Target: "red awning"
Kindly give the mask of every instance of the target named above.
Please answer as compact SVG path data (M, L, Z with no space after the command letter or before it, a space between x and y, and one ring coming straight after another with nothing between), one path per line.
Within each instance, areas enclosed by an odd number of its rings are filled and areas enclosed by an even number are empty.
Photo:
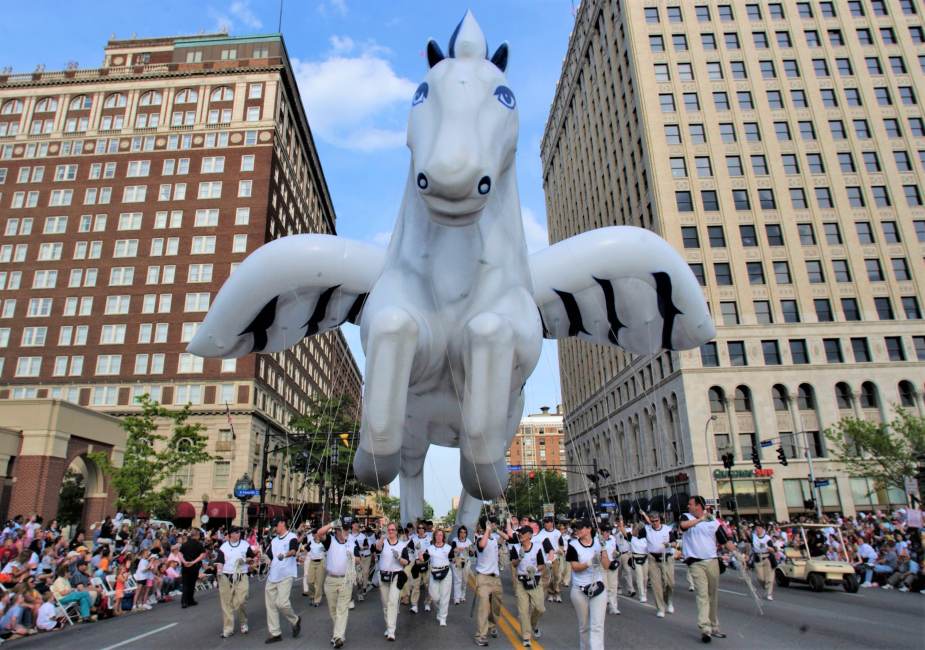
M191 519L196 517L196 509L191 503L183 501L176 504L175 518L180 519Z
M234 519L236 516L236 510L233 504L223 501L209 502L206 513L211 519Z

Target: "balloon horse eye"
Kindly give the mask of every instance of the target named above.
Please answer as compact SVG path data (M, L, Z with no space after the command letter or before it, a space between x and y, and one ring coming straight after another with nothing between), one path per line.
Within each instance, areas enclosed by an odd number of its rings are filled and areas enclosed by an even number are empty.
M502 86L497 87L494 93L500 103L507 108L513 110L517 104L513 93L510 88L502 85Z
M418 87L414 94L412 101L412 106L418 105L424 102L428 95L429 87L427 83L423 81Z

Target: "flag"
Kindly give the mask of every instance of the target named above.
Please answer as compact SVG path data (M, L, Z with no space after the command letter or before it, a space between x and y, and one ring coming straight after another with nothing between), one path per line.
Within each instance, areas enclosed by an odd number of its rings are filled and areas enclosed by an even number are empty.
M232 440L236 440L236 435L234 429L229 405L227 400L225 404L226 408L226 415L229 426L231 430Z

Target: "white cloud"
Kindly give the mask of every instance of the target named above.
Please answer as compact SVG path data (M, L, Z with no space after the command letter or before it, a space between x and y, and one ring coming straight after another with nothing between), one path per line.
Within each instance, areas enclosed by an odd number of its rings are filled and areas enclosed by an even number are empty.
M408 102L416 87L416 83L397 74L389 61L383 57L383 49L373 43L358 45L350 37L331 37L331 44L334 51L328 58L320 61L304 61L293 58L293 66L307 114L314 133L326 141L344 148L368 151L400 147L405 141L404 129L405 113L397 114L398 107ZM362 47L362 53L352 56L347 55L358 47Z
M392 233L391 231L382 231L373 235L372 239L371 239L373 243L386 247L389 245L391 239Z
M320 3L317 8L318 12L323 15L334 14L342 16L347 16L348 10L346 0L325 0Z
M521 206L523 225L527 247L529 252L535 252L549 246L548 236L548 232L545 225L539 220L535 212L530 208L526 206Z
M236 20L244 26L253 29L260 29L263 25L262 21L256 16L250 8L248 0L235 0L229 7L228 11Z

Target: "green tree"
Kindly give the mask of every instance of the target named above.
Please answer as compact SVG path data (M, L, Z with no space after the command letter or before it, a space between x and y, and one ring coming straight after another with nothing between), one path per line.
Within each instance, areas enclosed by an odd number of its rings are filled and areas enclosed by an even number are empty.
M305 436L304 441L290 449L290 466L296 471L304 474L306 481L318 484L326 512L336 514L341 512L341 505L346 497L367 492L368 488L357 480L353 473L353 462L358 442L358 409L352 399L345 395L328 397L315 397L310 402L307 412L291 421L291 428Z
M429 502L425 500L423 507L423 519L432 521L434 517L434 508Z
M444 526L451 526L455 525L457 514L457 508L450 508L446 514L441 518L441 520Z
M879 489L894 488L905 491L905 477L917 476L919 464L925 455L925 418L916 416L902 408L896 408L896 418L887 423L876 423L849 417L841 420L834 426L825 431L826 438L833 443L832 458L844 464L852 477L870 477Z
M108 455L102 452L92 452L89 456L111 480L111 484L117 495L117 505L121 510L134 515L145 512L153 516L168 519L174 517L176 502L187 489L179 482L178 473L190 466L213 459L206 451L207 437L203 435L204 425L189 422L191 413L189 404L177 411L167 409L145 394L136 399L143 410L139 413L122 418L122 426L128 434L122 467L115 467ZM158 433L158 422L166 419L170 422L171 434L167 435Z
M59 495L59 500L56 518L61 526L76 524L81 521L83 511L85 488L83 475L68 469L65 473Z
M381 505L384 515L390 522L394 522L401 525L399 521L400 517L400 500L398 497L390 496L386 496L381 499Z
M527 515L538 517L543 515L543 505L547 503L553 503L557 514L562 513L568 510L568 487L566 479L560 472L552 470L538 470L530 472L517 472L510 475L505 494L505 498L512 515Z

